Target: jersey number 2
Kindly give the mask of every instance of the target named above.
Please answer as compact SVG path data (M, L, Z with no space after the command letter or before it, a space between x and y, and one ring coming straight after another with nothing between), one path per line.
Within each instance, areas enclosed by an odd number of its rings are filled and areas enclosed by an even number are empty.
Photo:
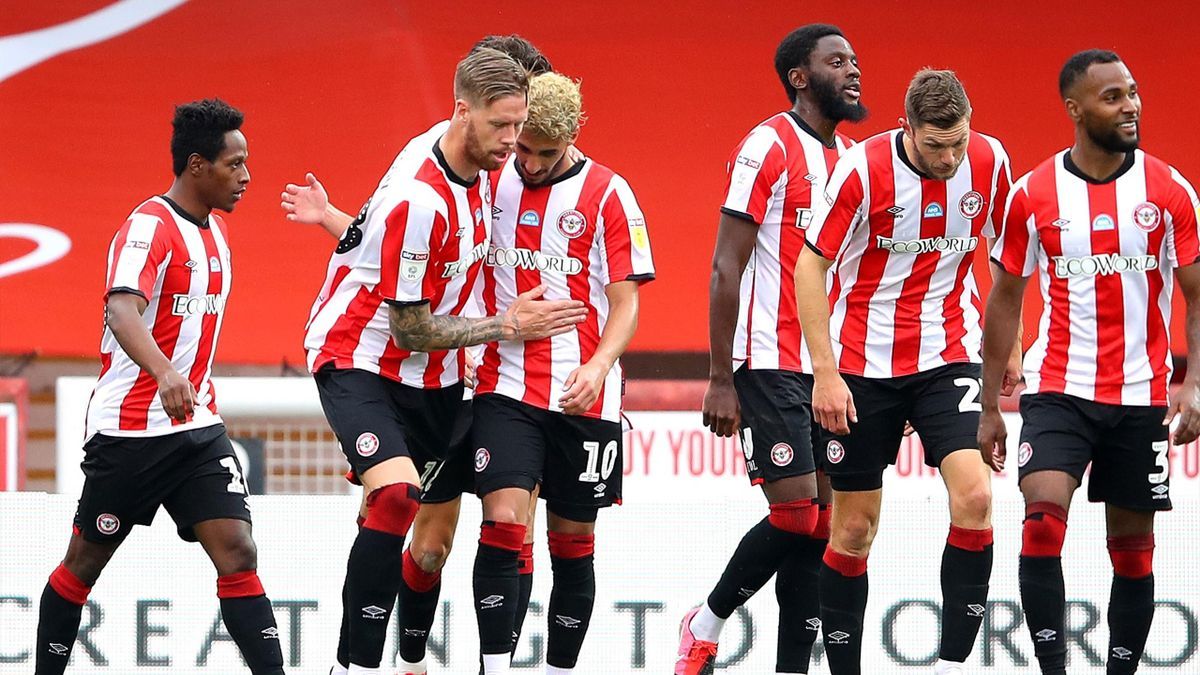
M239 466L235 458L227 456L220 459L220 464L228 470L231 475L231 480L227 486L227 491L233 493L247 494L242 474Z
M961 400L958 408L961 413L974 412L981 412L982 408L979 396L980 395L981 385L978 379L969 377L956 378L953 382L956 387L964 387L966 391Z

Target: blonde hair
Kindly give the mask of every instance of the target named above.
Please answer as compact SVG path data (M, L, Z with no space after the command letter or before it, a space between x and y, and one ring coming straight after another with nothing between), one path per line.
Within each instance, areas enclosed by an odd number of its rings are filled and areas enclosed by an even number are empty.
M547 140L572 142L577 137L580 127L586 119L582 112L582 98L579 83L558 73L550 72L533 77L530 83L529 109L528 118L523 129Z
M454 83L454 97L467 101L472 106L487 105L503 97L513 95L528 96L529 84L529 73L509 55L491 48L482 48L473 51L457 64Z

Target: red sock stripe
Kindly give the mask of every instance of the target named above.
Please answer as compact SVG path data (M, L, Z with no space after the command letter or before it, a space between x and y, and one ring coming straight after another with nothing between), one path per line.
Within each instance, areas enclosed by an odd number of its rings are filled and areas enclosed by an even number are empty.
M993 545L993 528L977 529L963 528L951 525L947 541L949 545L966 551L981 552L987 547Z
M769 523L778 529L792 533L811 537L817 522L819 510L814 499L801 500L770 505Z
M518 557L518 573L522 575L528 575L534 573L534 564L533 543L526 542L522 544L521 550Z
M83 606L86 602L91 589L80 580L64 566L60 564L52 573L49 578L49 586L64 599L76 605Z
M586 557L594 554L594 535L575 535L553 532L548 532L548 546L551 557L563 559L576 559Z
M397 536L405 536L410 529L420 505L420 491L417 486L406 483L397 483L384 486L372 491L366 498L367 514L363 527Z
M412 556L410 550L406 549L402 557L402 574L404 582L409 588L418 593L427 593L440 582L440 570L430 573L421 568Z
M1021 555L1028 557L1060 557L1067 527L1066 518L1066 511L1057 505L1049 502L1037 502L1028 505L1023 526Z
M831 546L827 546L823 558L824 564L846 577L854 577L861 576L867 572L867 558L858 558L835 551Z
M824 504L820 504L818 512L817 521L812 534L812 538L827 541L830 537L830 526L832 510L829 505Z
M1144 578L1153 573L1153 560L1154 538L1152 533L1148 535L1134 535L1108 538L1108 547L1115 574L1122 577L1137 579Z
M255 570L251 570L223 576L217 579L217 597L224 599L231 598L254 597L265 595L265 591Z
M484 521L481 527L480 544L494 547L519 553L523 545L527 527L523 524L497 522L493 521Z

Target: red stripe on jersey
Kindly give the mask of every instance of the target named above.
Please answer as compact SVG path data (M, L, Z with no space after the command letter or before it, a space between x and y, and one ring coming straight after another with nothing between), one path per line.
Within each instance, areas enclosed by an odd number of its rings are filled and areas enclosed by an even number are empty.
M347 308L336 321L328 333L328 339L322 347L322 354L316 361L314 372L322 366L331 362L336 369L354 368L353 355L355 347L359 342L363 331L382 303L382 297L361 286Z
M1165 405L1171 368L1170 341L1167 319L1159 309L1158 302L1164 291L1163 274L1147 274L1148 287L1147 306L1146 349L1153 375L1150 384L1150 396L1155 405ZM1173 188L1184 195L1184 200L1180 210L1184 213L1194 213L1190 200L1173 178L1170 167L1164 162L1145 154L1145 176L1148 200L1161 204L1171 203L1165 198L1160 198L1157 193L1159 186ZM1197 228L1184 226L1174 228L1177 254L1180 265L1189 264L1186 252L1196 245ZM1149 233L1147 251L1156 255L1163 250L1167 229L1164 223ZM1160 260L1160 266L1166 264L1165 260Z
M797 217L800 208L810 208L812 197L812 183L804 179L805 173L795 177L790 174L803 170L807 171L807 163L802 144L792 124L780 125L779 134L790 147L798 149L799 157L793 159L788 169L789 179L782 205L783 215L779 233L779 254L781 276L776 314L778 318L777 344L779 368L784 370L801 371L800 349L801 339L801 328L798 320L794 278L794 271L800 252L805 248L805 230L798 227Z
M523 343L523 369L525 384L522 402L541 408L548 406L551 393L551 370L552 366L551 339L527 341ZM546 212L547 204L553 190L547 187L537 188L527 187L521 192L519 214L532 210L539 215L539 227L516 224L515 248L533 251L540 251L543 228L550 226L548 222L550 216ZM514 271L517 295L527 292L541 284L541 273L535 268L518 267Z
M836 272L836 268L832 268L833 272L829 276L829 308L832 313L836 297L839 297L841 290L841 281ZM827 176L831 175L842 151L839 146L834 148L826 148L824 152L825 167ZM838 138L842 141L841 147L849 147L854 143L848 138L840 134L836 134ZM818 198L823 198L823 194L818 194ZM791 285L794 287L794 280Z
M113 288L119 260L121 253L124 249L128 237L131 221L127 220L117 234L113 242L111 253L111 261L109 265L107 280L105 286L105 298L107 298L108 292Z
M872 246L868 243L861 260L856 279L846 299L847 308L861 308L857 311L847 311L841 334L843 349L839 363L841 372L860 375L864 374L869 311L866 311L882 280L889 257L886 251ZM866 150L868 177L872 204L895 204L895 180L891 144L894 138L889 133L869 140ZM891 238L894 232L895 218L871 218L859 227L868 227L871 241L880 236ZM845 235L836 236L831 252L835 256ZM856 171L845 183L848 187L855 178ZM860 198L845 203L859 204ZM841 203L841 197L834 197Z
M590 282L591 268L589 252L595 244L597 228L592 227L581 236L571 241L568 247L568 256L583 261L583 271L568 278L568 285L572 299L580 300L590 307L592 303L590 296ZM605 224L604 238L606 243L621 236L625 251L630 249L629 233L626 216L615 190L608 194L606 202L602 203L597 211L603 215ZM612 180L613 172L605 167L592 165L580 193L579 204L599 203ZM576 326L580 352L580 364L586 364L594 355L601 337L598 317L595 312L589 312L584 322ZM629 262L629 268L618 274L610 267L610 282L617 282L632 274L632 261L626 255L623 262ZM600 417L604 402L604 384L588 413ZM610 250L609 260L614 261Z
M430 299L430 307L431 313L440 306L446 292L446 283L442 281L446 263L457 259L457 240L448 238L447 234L457 232L460 226L458 210L453 206L457 203L452 190L440 168L431 158L425 162L417 173L416 178L429 184L448 206L446 219L435 217L430 238L431 250L434 242L443 242L439 250L443 253L431 264L434 274L426 274L424 281L425 292ZM428 352L428 359L423 378L425 388L438 388L445 368L442 364L447 350ZM455 252L448 258L444 257L448 248L453 248ZM471 203L471 209L477 208L478 203ZM477 195L479 191L472 191Z
M1040 374L1041 388L1045 390L1062 391L1065 386L1069 347L1071 340L1070 317L1070 299L1066 280L1051 273L1049 281L1050 313L1048 333L1049 341ZM1057 197L1057 183L1052 165L1049 170L1036 172L1030 175L1028 182L1028 195L1045 195L1049 202L1045 207L1048 219L1053 222L1061 217ZM1047 250L1062 251L1059 227L1052 226L1039 230L1039 236L1043 238ZM1040 210L1036 204L1031 210Z
M894 334L892 345L892 372L911 372L917 369L922 341L923 327L921 317L923 301L941 257L937 252L916 254L911 271L903 283L900 295L896 302L893 322ZM946 198L946 181L920 179L921 194L920 211L921 216L920 239L928 239L943 235L946 231L946 212L949 207ZM927 216L930 206L936 206L937 215Z
M1096 379L1095 394L1097 400L1121 400L1125 354L1124 321L1125 310L1123 292L1123 285L1120 273L1093 276L1097 336L1095 364L1096 368ZM1116 181L1102 184L1087 183L1089 210L1088 220L1090 229L1092 255L1120 253L1119 227L1115 225L1119 217L1117 208ZM1093 224L1100 215L1110 218L1113 226L1107 229L1097 229Z
M218 314L205 312L202 317L201 333L194 361L188 376L189 380L198 393L202 391L203 381L208 370L209 361L215 344ZM221 259L211 228L200 228L198 231L203 242L205 253L205 261L202 267L209 270L206 294L222 294L225 270L223 262L215 272L208 261Z

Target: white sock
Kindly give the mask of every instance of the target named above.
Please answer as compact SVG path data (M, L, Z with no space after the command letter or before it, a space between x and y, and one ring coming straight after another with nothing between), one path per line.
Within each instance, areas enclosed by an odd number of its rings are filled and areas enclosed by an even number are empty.
M696 639L703 641L717 643L726 620L716 616L705 602L693 617L690 624L690 629Z
M546 675L572 675L574 672L574 668L561 668L547 664L546 671Z
M347 667L340 664L336 664L329 670L329 675L348 675L349 672Z
M509 653L501 654L486 654L482 655L483 675L508 675L511 657Z
M959 675L963 672L963 663L938 659L935 665L934 671L935 675Z
M369 667L361 666L351 663L348 670L348 675L385 675L382 667L371 668Z
M413 663L405 661L403 658L398 658L397 663L398 671L401 673L427 673L427 668L426 661L423 659L418 662Z

